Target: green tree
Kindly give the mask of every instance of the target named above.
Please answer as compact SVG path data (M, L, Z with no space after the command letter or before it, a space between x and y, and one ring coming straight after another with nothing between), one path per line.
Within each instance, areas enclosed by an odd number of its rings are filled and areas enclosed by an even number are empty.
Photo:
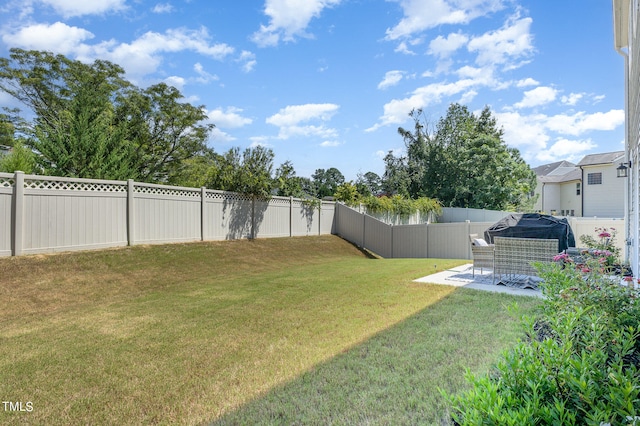
M21 171L27 174L33 174L36 170L35 154L28 148L23 145L21 141L13 141L13 147L11 152L7 155L0 158L0 172L12 173L16 171Z
M231 149L223 155L216 155L215 163L209 171L207 186L214 189L232 191L264 198L270 197L274 186L274 181L272 177L274 153L271 149L260 146L247 148L241 155L240 149L236 147Z
M183 161L206 151L206 140L213 125L199 123L207 118L204 109L182 102L182 96L178 90L165 84L158 84L143 90L136 87L123 78L124 70L111 62L98 60L90 65L46 52L12 49L9 58L0 58L0 89L23 103L36 115L29 127L27 144L39 153L38 159L47 174L99 178L133 178L150 182L168 182L180 174Z
M335 193L335 200L343 202L348 205L356 205L359 201L361 197L357 189L356 185L352 182L345 182L338 187Z
M477 117L464 106L452 103L447 112L439 121L432 132L419 109L410 114L414 121L414 129L410 131L400 128L399 133L404 139L407 153L404 157L395 157L390 153L386 159L385 184L401 194L404 189L411 198L426 197L438 199L446 206L497 209L517 209L527 202L528 195L535 186L535 174L524 161L516 149L509 148L503 140L503 133L487 106Z
M174 180L181 172L185 160L204 154L207 150L206 141L210 132L215 126L211 124L201 124L207 117L204 106L197 107L182 101L183 97L179 90L162 82L146 89L131 88L121 98L116 111L119 120L127 125L126 135L133 143L134 149L132 159L139 179L148 182L162 182Z
M370 171L363 174L358 174L355 184L359 194L365 197L372 195L380 195L382 186L380 175Z
M409 168L407 162L407 157L403 156L394 156L393 152L389 151L383 160L385 164L385 171L382 178L381 185L382 193L386 195L400 195L404 197L409 197L410 193L409 188L411 181L409 173Z
M317 198L321 198L334 195L338 187L345 182L344 176L337 168L330 168L328 169L317 169L311 177L315 187L316 193L314 194Z
M300 177L296 176L295 170L291 161L287 161L281 164L276 170L275 175L275 183L277 190L277 196L285 196L302 197L303 195L302 181Z

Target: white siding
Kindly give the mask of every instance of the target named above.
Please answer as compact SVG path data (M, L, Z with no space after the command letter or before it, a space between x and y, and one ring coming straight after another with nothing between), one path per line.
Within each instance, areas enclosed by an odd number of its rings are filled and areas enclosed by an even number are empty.
M583 166L583 183L582 188L584 192L583 199L583 217L589 217L621 218L624 217L624 190L626 183L625 179L617 178L616 173L616 165L608 164L609 165L587 166ZM588 176L591 173L602 173L602 184L588 184Z

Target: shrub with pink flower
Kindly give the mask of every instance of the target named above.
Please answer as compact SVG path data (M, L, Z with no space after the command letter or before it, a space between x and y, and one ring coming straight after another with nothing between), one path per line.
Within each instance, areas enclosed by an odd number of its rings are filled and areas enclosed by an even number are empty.
M598 227L594 229L598 239L595 238L589 235L581 235L580 240L585 246L589 248L588 253L592 256L598 258L602 265L610 268L619 263L620 249L615 244L615 240L617 232L615 228Z

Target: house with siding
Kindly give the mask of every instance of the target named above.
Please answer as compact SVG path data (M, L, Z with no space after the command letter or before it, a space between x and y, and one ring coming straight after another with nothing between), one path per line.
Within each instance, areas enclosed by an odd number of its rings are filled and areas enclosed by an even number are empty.
M534 209L539 212L543 212L554 215L569 216L582 216L581 201L581 176L580 169L574 164L567 161L561 161L540 166L533 169L537 177L537 184L534 194L537 195L536 202Z
M624 151L616 151L607 153L591 154L584 157L577 165L567 161L562 161L544 165L534 168L537 178L535 210L549 214L564 216L619 218L624 217L624 204L625 180L617 178L616 170L624 156Z
M626 183L623 179L617 177L616 169L625 157L624 151L618 151L607 153L586 155L577 165L581 169L582 191L582 217L591 217L623 218L625 207L624 195Z
M624 61L623 67L625 86L625 154L624 162L628 169L627 176L624 180L626 185L625 213L626 225L625 233L627 248L627 259L635 276L640 276L640 246L639 220L640 202L639 183L640 173L639 167L640 129L640 59L640 26L638 21L640 13L640 0L612 0L613 20L614 48L622 57Z

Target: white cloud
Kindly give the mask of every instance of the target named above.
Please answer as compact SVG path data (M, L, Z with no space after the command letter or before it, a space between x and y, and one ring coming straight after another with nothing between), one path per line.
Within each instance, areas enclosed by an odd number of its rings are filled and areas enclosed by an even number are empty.
M400 42L394 51L398 53L401 53L409 55L416 55L416 53L409 48L406 42Z
M289 42L295 40L296 37L308 37L306 29L312 19L319 17L324 9L328 7L332 7L339 4L343 0L265 0L264 13L271 19L268 25L261 25L259 30L253 34L252 39L255 43L262 47L269 46L275 46L281 41Z
M536 156L536 160L543 162L553 162L561 160L574 161L578 161L589 151L598 146L589 139L585 140L571 140L563 138L559 138L549 148L541 151Z
M167 78L164 81L166 84L174 87L181 91L182 91L186 83L186 81L183 77L175 76L171 76Z
M246 73L253 71L257 63L256 59L255 54L249 51L243 50L237 60L238 62L242 63L242 70Z
M232 142L236 140L236 138L229 134L221 130L217 127L213 129L212 130L210 134L210 139L214 141L216 143L228 143Z
M587 132L596 130L603 131L608 131L613 130L624 123L625 117L624 110L611 110L607 112L598 112L590 114L583 112L578 112L572 115L560 114L550 117L548 117L546 125L550 130L563 134L577 136Z
M199 77L195 78L197 82L205 84L210 82L211 81L216 81L220 78L216 75L208 73L200 63L196 63L193 68L196 73L197 73Z
M378 89L384 90L385 89L397 85L402 79L404 75L404 71L394 70L392 71L388 71L385 75L384 79L378 85Z
M595 147L591 139L579 140L569 140L565 136L578 136L593 131L608 131L613 130L624 123L624 110L611 110L610 111L593 113L578 112L572 115L560 114L550 116L543 114L522 115L518 112L495 113L498 125L504 128L504 140L510 146L520 149L525 160L552 161L559 159L568 159L574 148L574 158ZM556 142L550 148L547 143L555 138Z
M328 140L323 142L319 145L322 147L334 147L342 145L342 143L334 140Z
M566 95L561 98L562 103L568 105L573 106L577 104L584 96L584 94L582 93L572 93L567 96Z
M477 52L476 63L481 66L494 66L498 64L507 64L510 68L517 67L512 61L527 57L533 52L532 37L530 31L530 27L532 22L532 18L520 18L514 17L507 22L501 29L488 32L480 36L472 38L467 45L470 52Z
M210 120L219 128L238 128L252 123L252 119L244 117L240 114L244 110L232 106L225 109L219 108L209 111L207 114Z
M119 11L125 8L126 0L40 0L40 2L51 7L59 14L66 18L78 16L97 14L102 14L110 12Z
M76 52L83 42L94 37L92 33L84 29L77 27L68 25L61 22L57 22L51 25L45 24L36 24L24 27L12 34L7 34L3 35L2 40L7 45L23 48L29 50L43 50L50 51L67 55Z
M546 148L546 145L550 138L544 125L544 121L543 116L526 116L516 112L498 113L494 114L496 118L498 125L503 127L504 131L504 140L508 145L519 149L523 152L523 157L531 159L532 153L536 153Z
M538 106L547 104L554 101L557 96L557 90L553 88L545 86L540 86L528 91L524 92L523 100L513 105L517 108L522 108Z
M266 119L266 122L280 127L285 126L294 126L300 124L300 123L318 119L318 120L327 121L332 117L339 108L336 104L325 103L323 104L309 104L288 106L282 109L276 114Z
M185 51L190 51L219 60L223 60L234 52L234 48L224 43L210 43L210 36L205 28L194 30L183 28L169 29L162 33L149 31L130 43L119 43L114 40L108 40L92 45L85 42L94 37L92 33L81 28L69 26L60 22L49 25L45 24L36 24L24 27L16 32L3 35L2 39L5 44L25 49L44 50L62 54L86 62L91 62L98 58L109 60L123 67L132 80L155 72L163 60L163 54Z
M154 13L158 14L169 13L173 11L174 9L172 5L168 3L159 3L155 5L153 9L152 9Z
M463 99L472 99L476 94L475 87L490 86L496 83L491 76L491 71L470 68L466 71L470 74L475 74L474 78L464 78L452 83L443 82L435 83L420 87L413 91L410 96L402 99L394 99L385 104L383 108L383 114L379 119L378 123L364 131L370 132L374 131L384 126L404 123L408 118L408 114L414 109L424 108L441 102L443 98L461 95Z
M469 39L467 36L458 32L449 34L446 38L439 36L430 42L428 53L443 58L448 57L467 43Z
M395 40L408 37L443 24L466 24L476 18L493 12L503 8L503 1L499 0L392 0L400 4L403 11L404 17L395 27L387 29L385 37L389 40Z
M520 87L536 86L540 84L539 82L532 78L525 78L527 79L523 79L516 82L516 87L522 88Z
M319 121L324 122L330 120L331 118L340 107L335 104L324 103L326 104L309 104L288 106L282 109L277 113L266 119L266 123L279 127L279 133L278 138L283 139L288 139L292 137L320 137L324 139L332 139L336 138L338 134L336 130L331 128L327 128L324 124L319 125L302 125L311 121Z

